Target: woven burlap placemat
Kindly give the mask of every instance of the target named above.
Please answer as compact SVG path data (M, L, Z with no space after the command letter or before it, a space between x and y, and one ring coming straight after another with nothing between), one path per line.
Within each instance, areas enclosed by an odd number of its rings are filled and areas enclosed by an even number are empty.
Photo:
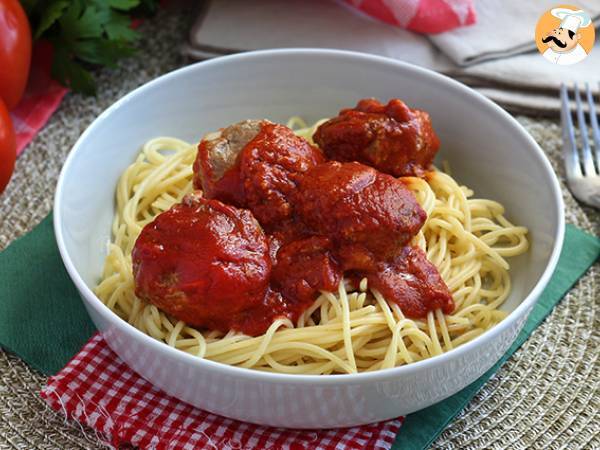
M600 423L599 368L600 330L598 324L600 265L596 264L579 282L526 343L481 390L459 417L454 420L434 444L434 448L595 448L600 446ZM14 177L8 189L0 198L0 250L17 237L29 231L51 210L55 184L64 159L77 138L96 116L117 99L141 84L186 63L179 55L179 46L184 40L193 14L186 10L172 8L161 13L140 27L144 37L139 53L116 70L99 72L99 92L95 99L69 94L47 125L18 160ZM16 357L0 351L0 448L62 448L104 448L103 444L93 432L65 419L48 408L37 394L47 378L31 369ZM563 177L560 155L560 129L557 122L518 118L546 151L559 175ZM567 209L567 221L593 233L600 231L600 213L581 207L562 185Z

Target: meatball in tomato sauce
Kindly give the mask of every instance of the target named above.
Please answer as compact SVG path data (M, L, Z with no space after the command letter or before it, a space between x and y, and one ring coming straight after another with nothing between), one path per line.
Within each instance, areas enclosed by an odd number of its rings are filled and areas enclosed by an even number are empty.
M136 295L176 318L194 326L220 330L224 332L233 329L251 334L260 334L265 329L249 329L246 325L248 313L264 306L271 272L271 264L267 239L260 226L249 211L224 204L219 201L201 198L199 194L189 194L182 202L156 217L154 221L144 227L135 244L132 254Z
M295 135L291 129L265 120L249 120L227 127L219 132L207 135L200 143L194 167L194 183L196 188L203 189L207 197L216 199L250 209L261 224L268 230L272 230L292 218L291 194L296 190L299 178L307 170L324 161L322 152L302 138Z
M339 115L322 124L312 137L329 159L340 161L358 161L394 176L422 176L431 166L439 147L439 140L433 129L429 115L425 111L409 108L402 100L392 99L385 105L374 99L364 99L359 102L355 108L342 110Z
M321 151L311 145L304 139L295 135L291 129L282 125L274 124L264 124L255 138L247 144L242 153L240 161L246 205L264 227L268 230L276 229L283 223L293 218L293 195L303 174L324 161Z
M309 171L302 179L297 193L295 206L299 219L314 233L331 237L341 247L351 247L352 251L340 252L349 256L344 259L344 269L369 269L368 261L356 268L349 258L356 259L362 256L368 260L370 252L375 259L388 259L397 254L419 230L426 220L426 213L420 206L411 191L399 180L360 163L343 163L332 161L318 165Z

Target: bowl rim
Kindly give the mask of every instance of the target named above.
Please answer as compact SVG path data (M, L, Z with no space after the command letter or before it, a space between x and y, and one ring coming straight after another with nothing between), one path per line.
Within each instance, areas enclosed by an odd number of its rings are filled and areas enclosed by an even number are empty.
M142 345L162 354L208 370L220 371L229 376L267 382L288 382L298 384L336 384L345 385L405 376L428 370L433 366L451 363L487 342L491 341L507 330L533 306L555 270L563 244L565 226L564 205L558 180L547 157L531 135L507 112L495 103L469 87L451 78L426 68L385 57L345 50L306 48L291 48L253 51L224 56L188 65L157 77L131 91L103 111L84 131L71 149L60 172L54 197L53 218L54 232L61 257L69 275L86 303L107 321L140 341ZM66 193L64 187L65 179L80 149L90 133L115 111L148 89L169 82L186 73L224 64L232 64L250 59L280 56L310 56L348 59L355 63L373 63L395 67L410 72L427 81L442 84L459 91L509 124L529 145L529 150L537 157L550 181L550 187L558 219L552 252L544 270L534 286L515 309L497 325L468 342L445 353L406 365L369 372L330 376L275 373L233 366L195 356L172 347L149 336L122 319L107 307L84 282L69 255L62 230L62 198Z

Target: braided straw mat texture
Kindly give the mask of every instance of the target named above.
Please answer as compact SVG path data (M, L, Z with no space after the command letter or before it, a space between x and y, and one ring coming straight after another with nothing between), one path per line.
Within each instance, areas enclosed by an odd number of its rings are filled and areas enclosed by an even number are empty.
M599 368L600 328L598 323L600 272L600 264L596 264L576 285L546 321L487 384L435 442L433 448L511 448L600 448L600 372ZM51 210L55 184L64 159L78 137L97 115L117 99L138 86L185 63L178 51L180 43L184 42L192 14L179 8L168 8L141 26L143 37L138 54L124 63L120 69L98 72L99 90L96 99L70 94L42 131L18 160L13 181L0 199L0 251L14 239L30 230ZM39 397L38 393L46 379L17 358L0 350L0 449L46 449L105 448L94 432L53 413ZM560 129L557 122L518 118L546 151L558 173L563 176L560 154ZM580 207L563 185L563 192L567 207L567 221L593 233L599 233L600 212Z

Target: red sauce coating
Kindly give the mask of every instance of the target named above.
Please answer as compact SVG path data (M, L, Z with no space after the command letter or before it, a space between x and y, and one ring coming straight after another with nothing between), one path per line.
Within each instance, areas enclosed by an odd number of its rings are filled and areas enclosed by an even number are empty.
M269 230L275 229L283 221L289 221L293 213L291 194L296 191L299 180L306 171L324 161L321 151L312 146L305 140L295 135L293 131L285 126L270 123L263 126L255 138L246 145L241 154L240 163L240 168L244 192L245 207L249 208L264 227Z
M362 100L355 109L341 111L339 116L321 126L314 136L330 158L353 162L326 161L321 152L286 127L265 121L244 121L221 130L220 135L202 140L194 166L194 186L203 188L208 200L192 194L144 228L134 247L133 255L136 295L191 325L224 331L232 329L251 335L261 335L278 316L295 320L317 297L320 290L335 291L344 274L354 279L368 277L370 285L380 290L387 300L399 304L407 317L421 318L438 307L448 314L454 309L453 299L439 273L420 250L409 245L425 221L426 215L404 182L384 173L425 175L439 145L426 113L410 109L399 100L392 100L385 106L374 100Z
M309 306L316 298L321 290L332 291L336 290L343 276L343 272L334 257L332 242L328 237L314 236L291 242L281 247L277 254L277 262L273 269L272 280L274 286L283 293L284 297L303 304L303 309Z
M432 127L430 117L426 112L416 109L411 109L398 99L391 99L386 106L374 99L365 99L358 102L355 108L341 110L339 115L322 124L317 130L313 138L329 159L341 161L358 161L394 176L421 176L430 167L439 148L439 140Z
M386 300L397 303L407 317L420 318L427 316L427 312L440 308L447 314L452 313L454 309L454 303L446 285L435 266L427 260L425 253L417 247L407 246L391 261L382 261L378 263L376 271L370 273L366 273L370 286L379 290Z

